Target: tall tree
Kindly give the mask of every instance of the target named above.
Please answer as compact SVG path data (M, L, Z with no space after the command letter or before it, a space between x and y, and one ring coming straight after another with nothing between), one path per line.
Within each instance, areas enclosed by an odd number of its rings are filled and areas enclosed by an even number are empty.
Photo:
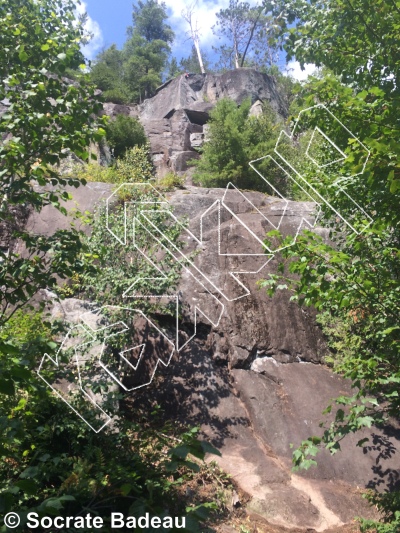
M130 103L132 96L126 81L124 59L122 52L114 45L104 50L99 53L94 64L91 69L91 80L97 87L103 91L103 96L105 100L111 100L117 103Z
M162 74L165 70L170 50L170 45L175 37L170 25L166 24L167 15L165 3L159 3L155 0L148 0L144 2L140 1L133 8L133 25L127 28L128 38L121 52L115 44L103 51L98 55L91 70L92 79L104 93L104 98L109 99L117 103L128 103L139 102L152 95L156 87L161 84Z
M230 0L228 8L220 10L217 14L217 23L213 28L213 32L222 40L222 44L214 49L220 56L220 63L223 68L238 68L246 66L260 67L273 64L277 58L278 48L278 41L271 38L275 33L275 27L274 20L271 14L267 15L265 5L251 7L249 3L238 0Z
M169 25L168 26L165 22L167 18L166 5L163 1L159 4L157 0L147 0L144 3L142 0L138 0L137 5L133 4L133 27L128 27L128 34L138 33L140 35L148 42L159 40L168 43L172 43L174 38L174 33Z
M139 0L137 5L133 5L133 26L128 29L128 40L125 44L123 51L125 60L127 81L130 88L140 101L151 96L155 89L162 81L161 75L166 66L171 44L174 38L174 33L169 25L165 22L167 18L166 6L163 2L159 4L156 0L147 0L143 2Z
M80 186L78 179L62 179L55 167L72 152L86 160L89 156L87 149L92 139L100 140L96 115L101 106L94 94L96 88L88 83L87 76L83 74L84 58L80 50L83 35L82 28L76 24L74 0L64 0L61 10L58 0L15 0L15 2L0 2L0 17L2 28L0 40L0 101L5 105L0 122L0 223L10 224L12 230L16 221L15 210L26 213L31 209L39 211L49 203L65 213L59 198L67 199L68 195L64 188L66 184ZM20 230L18 237L25 242L26 252L25 257L0 249L0 327L41 288L50 287L56 285L56 276L64 277L70 275L80 249L79 235L75 230L59 232L53 236L38 238L26 231ZM80 66L82 74L73 84L63 76L67 69L78 70ZM44 186L53 185L53 189L38 189L37 185Z
M167 77L167 79L175 78L180 72L179 66L178 65L177 60L174 56L168 64Z

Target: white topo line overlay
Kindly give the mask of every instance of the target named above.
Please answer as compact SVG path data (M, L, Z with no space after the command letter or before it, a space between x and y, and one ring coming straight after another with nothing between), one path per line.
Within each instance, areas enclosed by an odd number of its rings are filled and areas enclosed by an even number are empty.
M142 255L156 273L157 277L140 277L124 291L123 298L147 299L152 298L175 302L175 335L172 339L146 316L141 310L115 306L105 306L97 310L114 309L130 311L144 318L158 333L170 350L166 362L158 357L148 382L129 388L125 385L120 376L115 374L102 359L106 346L107 337L103 342L96 362L118 386L128 392L151 384L160 362L165 368L169 365L174 353L178 353L196 336L198 315L203 315L214 327L218 326L226 308L220 298L230 303L250 295L250 290L237 276L241 274L258 274L282 248L271 249L264 241L264 237L256 234L230 207L227 200L228 192L234 190L249 204L249 208L274 229L280 229L290 201L256 168L255 164L268 158L309 197L315 206L313 223L302 216L291 243L285 247L293 245L303 227L314 228L321 215L323 206L327 206L349 229L358 234L365 230L373 221L369 215L339 184L341 180L335 181L338 190L345 195L363 215L368 223L359 231L317 190L285 156L280 149L283 139L293 143L303 118L307 112L318 111L325 113L355 142L365 151L365 160L360 172L344 179L350 179L363 173L371 153L324 104L320 104L300 111L290 136L282 129L272 153L249 162L250 166L284 203L279 222L273 222L253 204L244 191L229 183L224 194L205 209L200 218L200 233L198 238L173 215L170 204L150 182L121 184L106 201L106 228L122 246L131 246L133 250ZM243 291L240 295L232 298L208 275L199 268L151 219L152 206L158 206L158 212L170 217L173 223L180 225L188 240L200 248L204 245L203 236L205 217L216 208L218 217L217 230L217 247L219 256L232 257L243 257L266 256L267 260L256 270L231 271L229 274ZM201 289L217 310L216 316L204 310L201 305L194 304L194 333L181 345L179 339L179 294L150 295L141 295L134 286L143 280L152 281L154 285L167 279L167 274L161 270L141 246L137 237L139 230L147 237L152 239L181 266L183 270ZM104 421L100 428L95 428L43 376L41 372L45 362L49 360L58 368L59 364L58 357L65 343L74 330L80 330L95 341L95 334L102 330L116 326L118 323L95 330L85 320L85 313L80 318L82 324L72 327L63 342L54 361L48 354L44 355L37 373L67 405L97 434L108 425L112 418L84 390L82 383L77 349L85 345L84 343L74 347L79 380L80 391L93 405ZM305 151L304 156L320 170L346 160L346 153L320 128L315 126ZM221 208L228 211L231 216L260 246L260 253L222 253L221 248ZM120 234L111 225L109 217L112 203L121 188L144 189L152 191L155 201L124 202L124 226ZM309 152L317 134L321 136L338 155L336 159L321 165ZM119 352L120 359L133 371L137 370L145 355L145 342L140 343ZM136 364L132 364L125 355L134 350L140 350ZM134 207L134 215L128 220L128 206ZM128 236L132 230L132 241L130 244Z
M370 156L370 151L324 104L319 104L305 109L300 112L290 135L282 130L275 146L274 152L294 173L294 177L290 176L297 185L305 192L303 186L309 187L321 203L316 202L319 208L324 204L340 218L354 233L359 234L363 232L373 221L372 217L339 185L341 180L337 179L336 182L337 189L349 199L360 212L364 215L368 222L360 231L353 226L348 219L347 219L333 207L329 201L311 184L305 178L287 159L279 150L282 138L286 137L292 144L297 133L301 128L301 122L305 114L313 110L317 110L322 113L327 113L329 117L340 126L347 136L347 138L359 144L365 153L365 159L360 171L345 178L347 180L363 174ZM328 135L318 127L315 127L306 149L305 156L319 169L338 163L347 159L346 155ZM316 132L322 135L338 153L341 157L324 165L320 165L310 154L310 148L314 139ZM252 165L263 158L250 162L250 165L261 175ZM316 216L314 227L318 219ZM271 186L272 185L262 176ZM315 202L315 198L311 199Z

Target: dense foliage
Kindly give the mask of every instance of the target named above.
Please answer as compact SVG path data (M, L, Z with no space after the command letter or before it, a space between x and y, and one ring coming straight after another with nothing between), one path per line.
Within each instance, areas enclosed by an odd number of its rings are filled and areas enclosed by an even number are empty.
M82 180L89 182L103 182L118 185L125 183L140 183L151 182L156 189L163 191L170 190L182 186L185 178L173 172L169 172L161 178L155 179L155 169L149 153L149 145L135 146L125 151L123 156L115 160L111 166L101 166L95 163L85 164L78 163L72 166L70 173ZM124 192L124 188L120 188L118 194L121 199L125 193L129 196L129 191Z
M106 132L107 141L113 152L113 156L116 158L123 156L128 149L137 146L142 146L147 144L147 138L143 127L137 119L123 115L117 115L117 117L107 125Z
M130 206L119 205L108 216L103 208L96 215L90 236L87 240L88 253L94 257L98 267L95 271L90 270L81 277L81 283L78 290L82 298L88 299L102 305L119 305L126 290L134 284L136 294L167 294L176 287L179 280L182 266L167 254L163 259L154 257L159 250L159 244L148 235L137 231L136 242L146 254L150 258L157 263L157 267L164 273L165 277L160 279L160 272L142 255L133 250L128 252L108 230L107 225L117 235L123 235L126 216L126 211ZM140 208L152 211L151 219L164 236L161 241L165 243L167 239L179 245L179 236L181 232L181 226L177 224L172 224L164 209L160 204L160 197L152 187L146 190L131 188L129 202L140 202L143 206L135 208L135 215L140 217ZM157 287L154 286L154 278L158 278ZM141 308L146 306L146 301L140 303ZM128 215L133 216L133 211L128 211ZM130 299L129 303L133 305L134 300Z
M197 465L187 460L187 454L191 453L200 458L211 449L196 440L196 430L186 432L169 427L156 412L134 422L120 417L114 426L114 430L96 434L86 425L38 379L33 378L33 372L37 364L37 354L54 350L55 344L48 341L52 326L44 321L42 315L16 315L9 322L6 330L2 332L2 343L12 342L14 347L7 350L8 357L0 359L2 380L10 377L8 389L3 383L0 398L0 426L2 436L0 450L0 511L3 515L12 510L18 512L23 528L28 512L37 512L39 516L86 516L87 512L94 516L108 516L117 509L127 515L141 516L148 511L151 516L188 515L187 531L198 531L196 509L186 510L177 490ZM106 517L104 531L112 531ZM6 531L6 526L1 526L0 531Z
M203 144L201 160L194 162L197 168L193 179L205 186L224 187L230 182L238 188L271 192L268 184L259 177L249 166L250 161L264 156L273 150L279 130L279 124L274 123L274 114L267 107L260 116L249 116L251 104L250 99L246 100L238 107L234 101L222 98L211 112L208 134L209 139ZM259 165L260 172L283 191L286 191L287 185L284 174L270 164L270 160L266 160Z
M165 3L159 3L155 0L147 0L143 2L139 0L137 4L133 4L132 26L128 28L128 38L121 51L114 45L100 53L91 69L91 80L104 92L103 96L105 100L121 103L135 103L151 96L156 88L162 81L162 74L166 66L174 33L166 22L167 16Z
M85 63L79 45L84 36L81 27L76 25L73 2L66 1L61 12L57 1L35 1L25 0L10 2L3 0L0 4L0 18L2 29L0 37L0 100L6 103L0 124L0 156L1 196L0 217L4 225L10 224L11 232L16 231L13 223L15 210L20 209L25 214L32 209L38 210L49 204L64 212L58 200L69 198L64 188L66 184L77 186L81 183L76 179L61 179L54 167L72 151L86 161L89 156L87 148L91 140L100 140L105 131L100 129L96 114L101 105L94 96L95 88L89 84L84 74L73 85L62 77L67 68L77 68ZM15 310L24 305L43 287L50 287L56 284L56 275L62 278L81 268L78 257L81 251L79 236L75 230L57 232L51 237L36 237L26 231L19 230L18 237L23 240L26 250L23 257L0 249L0 327L8 320L11 309ZM36 188L51 184L53 188Z
M273 291L286 286L294 290L294 298L302 304L315 306L323 315L324 330L328 333L330 345L339 350L337 369L352 381L354 392L352 397L340 397L327 409L334 414L334 419L321 436L309 437L294 454L294 465L307 467L315 462L312 458L322 445L335 454L340 448L340 441L349 433L374 424L383 430L390 417L398 418L399 410L400 357L399 346L400 287L399 208L400 193L399 128L398 118L400 110L399 89L400 85L398 48L395 44L400 38L400 5L393 0L381 0L373 3L362 0L344 1L340 0L320 1L293 0L288 2L277 2L277 10L282 10L281 29L286 38L286 48L289 57L295 57L302 63L310 62L330 68L332 74L310 81L303 95L305 107L324 101L346 126L371 152L366 170L360 177L362 147L344 133L341 140L345 142L346 163L340 174L325 172L330 179L323 193L342 215L356 224L354 205L343 191L347 193L373 217L372 225L358 234L337 223L329 212L325 211L325 224L331 228L332 246L325 243L316 235L306 231L293 246L283 252L282 273L285 268L298 275L294 280L282 283L279 275L262 283ZM396 533L400 524L400 505L398 489L384 494L371 493L369 497L382 513L385 525L365 521L361 524L363 531L376 528L379 532ZM343 350L336 342L338 329L350 341ZM310 122L310 127L321 126L317 120ZM358 446L369 445L363 439Z

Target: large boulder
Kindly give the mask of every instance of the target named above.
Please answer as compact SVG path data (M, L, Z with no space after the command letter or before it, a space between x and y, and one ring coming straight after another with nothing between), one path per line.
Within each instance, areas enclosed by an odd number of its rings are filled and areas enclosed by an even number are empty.
M321 362L326 349L321 333L315 324L313 311L301 309L290 300L290 294L280 292L272 299L257 287L257 281L262 277L268 277L268 272L275 273L278 260L274 257L270 258L265 254L261 242L267 232L279 225L282 233L295 235L298 228L313 219L314 204L307 202L288 202L256 192L246 192L246 196L237 190L207 189L189 187L184 191L176 191L170 200L178 216L189 217L191 230L198 236L202 230L201 252L196 256L195 265L203 274L203 283L212 294L218 295L215 287L223 288L225 299L218 296L226 308L218 326L212 328L207 341L215 359L228 362L231 367L248 368L255 357L270 356L281 362L306 361ZM180 286L181 292L192 302L194 287L191 277L184 274ZM217 206L211 209L215 202L224 198L219 214ZM203 315L199 315L198 321L206 323ZM189 313L192 317L193 310L189 307ZM212 314L216 312L211 309L207 309Z
M283 292L271 299L256 286L256 280L276 271L277 260L273 258L263 266L262 247L258 238L278 224L283 233L294 235L302 225L313 222L314 205L306 202L288 202L259 193L189 187L169 195L175 214L188 217L195 240L185 236L187 257L195 251L193 265L184 270L178 290L182 304L182 326L187 332L196 320L196 338L176 356L174 365L160 371L159 379L144 392L136 392L129 401L132 409L151 404L152 400L161 403L170 417L202 426L203 432L221 452L218 462L252 498L247 510L273 523L288 527L312 528L317 531L339 528L351 522L355 516L371 517L375 513L361 496L366 489L390 490L398 486L400 432L396 422L390 427L369 429L348 437L341 444L342 451L334 457L324 452L318 457L318 468L294 474L291 470L292 445L296 447L308 436L321 434L320 421L324 419L322 412L332 399L344 394L352 395L350 383L334 373L323 364L327 348L312 311L304 311L290 301L290 294ZM358 439L369 437L369 443L363 448L357 447ZM203 291L196 289L195 278L200 280L200 271ZM224 309L222 316L216 320L222 301ZM315 229L323 235L325 230Z
M288 293L283 292L271 299L255 282L276 271L277 259L265 256L262 243L266 232L278 224L283 233L294 235L302 225L313 222L314 204L305 202L289 202L256 192L189 187L169 194L168 199L178 217L188 217L192 235L182 234L187 245L182 250L192 262L185 265L177 292L180 304L180 335L187 340L195 333L193 340L177 353L166 367L159 365L155 378L149 386L136 390L126 397L126 407L133 415L159 403L164 408L166 417L202 427L203 433L221 453L218 462L251 498L248 511L277 525L322 531L348 531L340 528L358 515L372 516L373 512L361 495L366 489L391 490L399 487L400 430L396 421L389 427L368 429L357 435L349 436L341 443L342 451L334 457L322 452L316 468L294 474L291 470L292 443L297 448L306 437L322 432L318 422L323 419L322 412L332 398L351 393L350 383L334 373L323 364L327 349L312 312L302 310L292 303ZM27 226L38 233L49 234L65 226L66 220L59 212L49 208L45 213L31 213ZM95 204L110 195L109 185L90 184L72 193L78 208L92 210ZM157 323L166 330L171 328L171 315L157 312ZM362 448L356 446L357 439L368 437L370 441ZM159 344L160 358L166 356Z
M253 105L258 99L262 102L268 102L274 111L279 115L285 117L288 111L284 102L278 90L276 81L274 77L249 68L239 68L220 75L207 75L202 91L207 100L211 102L216 102L222 98L229 98L240 104L249 96Z
M274 77L257 71L253 69L241 68L221 74L207 74L203 75L197 74L191 75L187 78L183 75L177 77L161 87L155 96L147 100L138 107L139 116L143 121L157 119L170 118L175 111L182 109L208 113L214 104L222 98L228 98L240 105L244 99L250 98L253 105L257 101L268 102L276 113L284 118L288 111L278 90L276 81Z

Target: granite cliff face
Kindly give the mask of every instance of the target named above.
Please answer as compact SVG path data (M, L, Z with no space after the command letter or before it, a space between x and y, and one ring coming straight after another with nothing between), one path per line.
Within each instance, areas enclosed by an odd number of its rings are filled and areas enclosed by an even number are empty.
M321 414L332 398L351 392L349 383L322 364L326 349L322 336L315 324L312 312L302 310L290 302L289 294L282 292L271 299L256 286L256 281L276 269L276 258L265 263L265 256L249 255L262 252L260 244L245 228L252 228L253 235L263 237L270 228L260 213L272 222L283 214L284 202L260 193L246 193L246 199L236 190L205 189L188 186L165 196L177 216L190 215L190 231L199 236L199 221L203 221L202 244L189 242L188 251L198 249L193 265L205 275L202 287L196 289L193 276L184 270L177 292L183 313L181 332L185 340L193 333L196 307L205 312L196 314L197 333L193 340L173 358L167 368L159 368L152 384L127 395L127 407L133 411L149 408L157 401L165 410L166 416L203 427L203 432L223 454L217 461L252 499L247 508L254 518L280 526L301 528L300 531L348 531L342 528L358 515L369 516L372 511L360 495L365 488L392 489L398 484L400 432L398 427L374 428L346 438L342 445L342 451L334 457L322 452L317 468L294 474L291 470L291 444L297 446L310 435L320 433ZM111 185L91 183L71 193L81 211L93 209L94 204L107 198L111 192ZM49 205L39 214L31 213L27 227L37 233L51 233L67 222ZM292 201L285 211L282 222L283 233L293 232L302 220L312 216L313 204ZM82 308L78 301L66 301L62 306L67 316L71 308ZM365 449L356 448L356 441L365 436L371 440ZM170 316L157 315L160 324L170 328ZM213 209L216 200L223 200L227 208ZM230 272L258 272L233 278ZM219 321L213 320L221 311L221 302L224 308ZM140 342L155 342L144 337ZM248 255L240 259L241 252Z
M152 156L159 175L171 170L178 172L187 170L187 161L199 156L196 149L202 144L206 131L205 127L210 113L217 101L223 98L230 98L239 104L246 98L250 97L253 105L253 113L259 112L260 102L268 102L272 109L282 118L288 114L285 104L279 93L275 78L251 69L239 69L220 75L191 75L186 79L184 74L169 81L159 88L155 96L138 106L126 106L108 103L104 107L105 113L112 117L121 114L139 118L150 140Z
M304 438L322 431L319 425L322 411L333 398L351 391L349 383L325 366L326 345L311 310L302 310L291 301L289 293L281 292L271 299L257 287L257 281L276 271L277 258L266 258L261 242L274 223L282 218L280 228L285 234L294 234L302 221L312 218L314 205L306 202L287 202L255 192L241 193L235 190L207 189L188 186L165 196L177 217L189 216L189 229L196 238L188 239L187 252L197 251L191 269L183 271L177 292L182 309L182 335L188 337L197 325L196 337L174 356L170 366L157 370L157 377L151 385L130 394L126 403L133 412L140 407L150 407L156 400L165 410L166 416L201 426L204 433L222 453L219 463L251 498L248 509L257 519L303 531L349 531L343 527L359 515L368 516L372 511L360 495L365 488L394 489L399 483L400 430L394 422L392 427L366 430L362 435L350 436L344 441L341 453L334 457L322 453L317 468L295 474L291 470L291 445L298 446ZM267 100L280 117L285 117L286 111L273 78L247 69L241 69L218 76L180 76L162 86L154 97L135 107L105 104L105 112L110 115L122 114L139 117L150 139L153 157L160 173L169 169L184 171L187 160L196 156L195 148L202 142L209 113L219 98L227 96L239 103L250 95L256 113L260 103ZM92 211L94 206L110 196L112 188L109 184L89 183L86 187L70 190L74 200L68 207ZM34 234L49 234L68 226L68 220L48 205L41 213L31 213L25 227ZM356 441L365 436L371 439L364 449L356 448ZM79 302L64 302L66 316L68 309L80 308ZM158 320L167 323L169 319L160 312Z

